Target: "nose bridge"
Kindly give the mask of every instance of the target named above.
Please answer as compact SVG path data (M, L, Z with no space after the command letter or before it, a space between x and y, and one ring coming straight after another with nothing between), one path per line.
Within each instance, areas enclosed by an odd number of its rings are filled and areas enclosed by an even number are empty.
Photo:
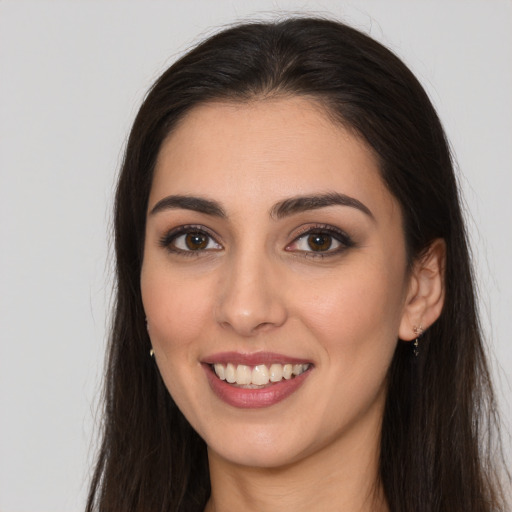
M219 323L224 327L230 327L239 334L245 336L251 336L261 331L282 325L286 319L286 308L279 289L273 278L276 264L265 251L259 250L253 244L249 247L239 248L227 259L219 288L216 316Z

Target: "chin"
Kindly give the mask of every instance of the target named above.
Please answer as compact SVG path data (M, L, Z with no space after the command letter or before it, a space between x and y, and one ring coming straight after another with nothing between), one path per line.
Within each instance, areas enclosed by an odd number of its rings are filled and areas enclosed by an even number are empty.
M222 459L231 464L253 468L266 469L275 469L286 466L295 462L300 459L299 455L288 450L276 443L272 445L262 445L256 442L252 443L247 441L239 444L232 444L229 447L221 446L217 449L213 447L208 446L208 453L210 458L213 457Z
M230 463L246 467L274 469L286 466L296 462L307 456L309 452L314 452L316 443L314 434L309 436L297 428L290 427L285 429L276 425L272 429L269 425L254 427L245 425L239 429L232 430L223 434L217 433L204 437L208 447L209 457L219 458Z

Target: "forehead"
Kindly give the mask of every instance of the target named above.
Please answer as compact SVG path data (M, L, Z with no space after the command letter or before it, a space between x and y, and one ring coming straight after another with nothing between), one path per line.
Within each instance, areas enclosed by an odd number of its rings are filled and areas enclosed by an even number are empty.
M362 139L340 124L334 122L319 103L305 98L294 97L256 100L247 103L213 102L197 106L187 114L163 143L156 165L150 199L150 204L169 194L199 194L229 203L235 208L251 208L297 195L331 192L333 191L352 195L363 202L369 202L380 208L393 208L394 200L381 179L377 158Z

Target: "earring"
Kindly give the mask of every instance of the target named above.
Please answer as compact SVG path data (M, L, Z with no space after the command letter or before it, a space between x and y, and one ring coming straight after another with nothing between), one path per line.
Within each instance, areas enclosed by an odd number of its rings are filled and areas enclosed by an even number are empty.
M146 329L149 333L149 327L147 317L145 317L145 323ZM149 352L150 357L154 357L154 351L152 347Z
M419 340L423 334L424 330L420 323L419 327L418 325L413 327L413 331L416 336L416 338L414 342L413 343L413 356L417 358L419 354Z

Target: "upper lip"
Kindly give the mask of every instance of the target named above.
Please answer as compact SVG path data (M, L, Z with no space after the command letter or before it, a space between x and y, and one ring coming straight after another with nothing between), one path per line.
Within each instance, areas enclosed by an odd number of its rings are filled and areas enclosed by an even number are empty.
M262 352L248 353L236 352L228 352L216 353L203 358L202 363L207 364L228 364L228 363L252 366L263 364L269 365L270 364L304 364L311 363L311 361L303 358L292 357L282 354L271 352Z

